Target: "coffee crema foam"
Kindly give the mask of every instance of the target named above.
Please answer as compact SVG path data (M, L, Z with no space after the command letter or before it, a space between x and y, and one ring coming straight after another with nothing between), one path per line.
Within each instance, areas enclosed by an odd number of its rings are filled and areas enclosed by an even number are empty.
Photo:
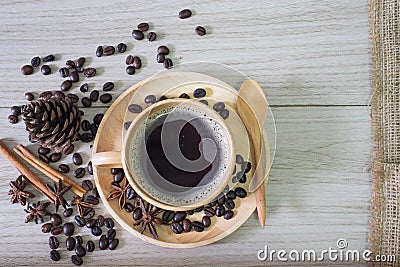
M158 201L173 206L183 206L192 205L201 201L207 198L220 188L225 179L229 166L229 142L225 139L227 135L225 129L217 122L201 111L184 105L174 106L160 108L159 110L153 109L147 119L133 134L131 144L128 151L127 157L128 169L139 187L147 194ZM161 117L166 115L172 115L178 118L189 116L197 121L195 127L202 137L213 141L216 147L216 153L215 158L211 163L216 165L205 175L203 180L208 182L194 187L185 187L174 184L163 178L162 174L154 175L149 175L146 165L150 160L146 151L146 134L155 122ZM149 170L154 173L155 169Z

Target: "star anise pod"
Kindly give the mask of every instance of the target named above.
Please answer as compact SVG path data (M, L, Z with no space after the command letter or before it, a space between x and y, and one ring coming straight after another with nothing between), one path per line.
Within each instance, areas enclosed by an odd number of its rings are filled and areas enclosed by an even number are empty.
M69 206L67 202L64 198L63 195L72 188L72 185L66 187L62 184L62 180L60 179L59 178L58 185L55 182L53 187L47 184L46 185L46 186L49 190L55 197L55 209L57 213L60 205L64 207L64 209L66 209L68 205Z
M39 218L41 222L45 222L44 221L43 217L52 214L46 210L49 205L52 202L42 202L38 201L37 204L29 205L29 202L27 205L27 209L24 209L27 214L28 212L28 214L25 220L25 223L27 223L33 220L37 225L38 223Z
M83 216L84 214L84 209L87 208L92 208L93 205L89 203L84 201L84 197L77 197L73 199L72 204L72 205L77 206L77 210L78 210L80 216Z
M118 198L119 200L119 204L121 211L125 205L126 201L126 192L130 186L130 185L126 178L124 178L122 186L118 186L114 184L111 185L114 190L107 196L107 200L112 200Z
M146 228L147 226L152 236L153 234L154 238L158 239L158 236L154 223L159 223L160 219L160 218L155 217L163 211L163 209L158 208L153 205L149 203L148 204L146 208L145 206L142 199L140 199L140 207L142 211L142 216L139 220L135 221L134 226L140 225L141 223L141 228L140 232L142 235Z
M21 174L16 180L17 181L10 181L9 186L10 184L11 189L9 190L8 195L12 195L11 199L11 203L13 204L18 202L23 206L27 205L26 204L26 199L33 198L35 195L29 192L24 190L28 183L28 180L27 182Z

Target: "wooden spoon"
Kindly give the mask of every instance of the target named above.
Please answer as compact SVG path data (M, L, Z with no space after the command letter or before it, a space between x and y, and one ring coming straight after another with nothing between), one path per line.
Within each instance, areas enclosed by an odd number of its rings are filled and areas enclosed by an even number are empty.
M253 147L254 158L256 165L255 173L250 183L250 192L255 190L257 211L260 223L263 228L265 225L266 211L265 192L265 178L267 174L265 171L267 163L261 161L263 141L263 135L262 137L264 123L267 117L268 105L265 95L260 85L255 80L245 80L243 83L239 91L239 96L237 101L238 113L242 120L249 134Z

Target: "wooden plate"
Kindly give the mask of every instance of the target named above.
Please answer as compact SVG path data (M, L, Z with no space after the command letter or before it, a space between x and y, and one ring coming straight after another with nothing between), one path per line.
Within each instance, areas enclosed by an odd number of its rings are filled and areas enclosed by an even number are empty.
M133 221L132 214L120 209L117 200L108 201L106 198L112 190L110 185L113 180L113 177L110 172L110 168L94 166L94 173L95 182L102 200L108 210L115 220L131 233L145 241L160 246L174 248L186 248L202 246L215 242L225 237L234 231L244 223L254 211L256 206L255 194L249 194L246 198L242 199L236 198L233 218L229 220L213 217L211 218L212 224L202 232L195 232L183 233L179 235L173 233L169 226L160 225L156 225L158 235L160 239L155 239L147 230L141 235L139 231L141 226L133 226ZM122 148L124 118L128 106L131 102L136 90L145 84L149 80L144 80L131 87L118 98L111 106L106 113L99 127L93 147L93 153L112 151L120 151ZM189 216L192 221L201 220L204 212L199 212ZM160 75L162 79L166 78L175 79L178 73L171 72ZM235 110L236 106L234 98L228 98L223 102L229 102L230 107ZM249 181L244 184L239 184L242 188L248 189ZM252 177L253 173L253 168L247 176ZM249 160L252 161L252 155ZM143 101L142 97L139 101Z

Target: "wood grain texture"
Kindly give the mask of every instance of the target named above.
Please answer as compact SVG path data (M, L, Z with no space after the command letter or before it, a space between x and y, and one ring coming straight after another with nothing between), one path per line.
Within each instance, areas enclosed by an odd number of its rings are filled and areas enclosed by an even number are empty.
M22 122L12 127L6 120L11 104L25 104L24 91L38 92L57 89L62 80L56 71L69 59L87 56L87 66L97 67L99 75L86 81L92 89L100 89L105 81L114 81L116 86L112 93L116 97L134 83L161 70L162 66L154 62L158 44L167 44L171 49L174 63L207 60L225 63L238 68L259 82L266 90L269 102L273 107L277 128L277 151L267 187L267 219L265 228L261 230L256 214L230 236L210 246L185 250L166 249L145 243L117 226L121 246L115 251L97 251L84 257L87 266L110 265L167 266L211 265L248 266L260 265L256 253L266 245L271 249L321 249L335 248L337 239L345 237L351 249L366 249L369 214L370 188L370 176L361 171L370 160L370 122L366 106L370 92L368 24L367 1L292 0L288 1L180 1L120 1L116 3L109 1L2 1L0 11L0 116L0 136L11 146L28 143ZM48 258L48 235L40 233L40 226L31 223L24 224L25 213L22 207L10 204L7 195L8 181L17 177L17 171L1 157L0 164L0 206L3 212L0 218L0 265L54 266ZM44 56L54 52L58 60L50 64L54 73L46 77L37 72L29 77L20 75L20 67L36 55ZM154 43L134 41L129 35L136 24L144 20L149 21L160 38ZM126 54L97 58L93 55L97 45L115 45L122 41L129 45ZM125 74L125 57L129 54L142 56L144 67L131 77ZM184 7L192 8L195 15L187 20L177 20L176 15ZM200 37L192 33L197 25L204 25L210 34ZM97 103L93 108L82 109L90 116L106 110ZM91 153L89 146L80 144L77 148L86 161ZM71 265L68 258L72 255L62 250L62 262L55 265ZM101 204L96 212L108 214ZM81 235L88 238L91 234L85 229ZM298 266L309 266L307 262ZM70 155L65 161L71 162ZM315 265L326 266L323 262Z

